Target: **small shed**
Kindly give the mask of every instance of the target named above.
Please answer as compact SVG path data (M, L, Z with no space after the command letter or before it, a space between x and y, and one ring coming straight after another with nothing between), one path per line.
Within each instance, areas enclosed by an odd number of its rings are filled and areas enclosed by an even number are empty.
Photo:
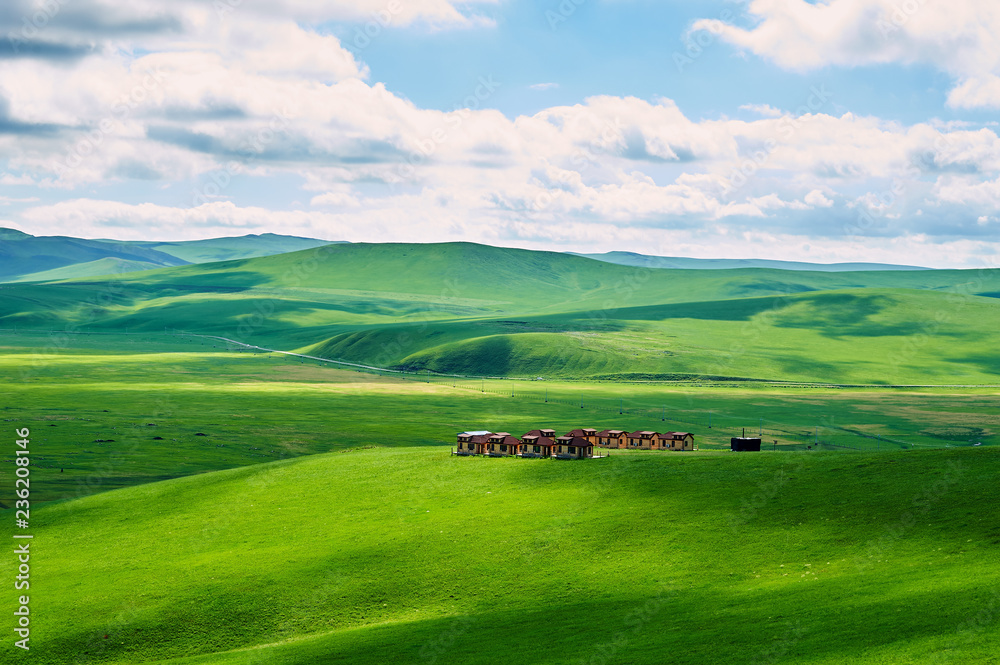
M731 440L731 451L761 451L761 438L739 437L733 437Z

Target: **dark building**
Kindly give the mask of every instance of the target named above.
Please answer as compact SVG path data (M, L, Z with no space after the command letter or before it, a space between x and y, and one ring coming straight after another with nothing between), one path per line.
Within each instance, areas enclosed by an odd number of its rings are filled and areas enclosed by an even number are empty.
M732 437L731 440L731 451L761 451L761 438Z

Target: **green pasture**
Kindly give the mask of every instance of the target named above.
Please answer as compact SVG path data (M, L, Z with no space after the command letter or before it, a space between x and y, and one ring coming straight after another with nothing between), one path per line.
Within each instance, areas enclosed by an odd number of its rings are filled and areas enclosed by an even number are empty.
M1000 321L998 272L941 270L848 272L838 273L763 269L673 270L621 266L570 255L454 243L431 245L333 245L278 255L130 273L111 277L0 286L0 328L8 330L63 330L100 333L181 331L225 337L273 349L303 351L330 359L434 373L526 378L608 380L744 379L844 384L997 385L1000 370L992 342Z
M167 334L61 334L0 334L0 376L9 377L1 410L7 427L28 427L33 431L34 461L45 473L36 481L35 501L51 501L180 476L363 446L407 447L452 446L456 432L479 428L520 434L541 426L567 431L577 427L692 431L701 450L726 450L733 435L760 434L770 452L828 449L890 451L1000 444L996 389L849 389L790 387L731 383L718 385L476 379L352 371L283 355L232 351L222 342Z
M585 663L992 663L1000 649L1000 518L993 506L1000 463L996 448L885 453L691 454L632 454L579 462L451 457L445 447L382 448L329 453L153 483L54 504L35 511L32 662L273 664L348 663L572 664ZM0 575L12 576L12 557L3 557Z

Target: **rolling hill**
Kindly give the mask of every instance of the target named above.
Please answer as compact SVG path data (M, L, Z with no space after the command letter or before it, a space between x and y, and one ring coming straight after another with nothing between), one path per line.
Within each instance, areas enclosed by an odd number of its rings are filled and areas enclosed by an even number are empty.
M872 263L837 263L829 264L759 259L702 259L679 257L666 257L645 255L631 252L614 251L605 253L577 254L588 258L623 265L653 268L682 269L726 269L749 268L767 268L785 270L832 272L846 272L884 270L929 270L929 268L903 265Z
M238 237L172 242L148 241L90 240L62 236L37 237L12 229L0 229L0 281L46 281L121 273L126 267L138 271L161 267L265 256L301 250L326 245L328 241L272 234L250 235Z
M990 342L1000 320L1000 272L989 270L818 272L752 268L732 270L679 270L627 267L566 254L491 247L466 243L438 244L335 244L293 253L124 274L109 280L78 279L46 284L8 285L0 288L0 325L33 328L77 326L90 330L179 330L217 335L271 348L304 350L323 357L383 366L471 375L658 380L699 376L842 383L991 384L1000 381Z
M0 229L0 281L8 281L28 275L109 258L159 266L175 266L188 263L174 256L141 246L132 246L116 241L87 240L62 236L35 237L12 229Z
M37 662L264 664L349 663L565 664L586 662L679 663L792 662L809 665L860 663L990 663L998 649L998 632L988 620L967 636L969 618L995 611L1000 531L994 511L969 509L992 503L1000 461L993 450L866 454L626 454L585 462L453 458L439 448L361 450L321 455L163 481L50 505L34 511L44 592L32 593L32 657ZM14 557L5 557L0 567L12 576Z

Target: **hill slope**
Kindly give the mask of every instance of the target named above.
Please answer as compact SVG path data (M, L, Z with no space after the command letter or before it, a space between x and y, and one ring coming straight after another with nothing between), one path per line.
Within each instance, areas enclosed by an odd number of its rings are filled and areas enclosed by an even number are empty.
M131 246L115 241L87 240L63 236L37 237L9 229L1 229L5 232L0 238L0 281L8 281L20 276L108 258L153 264L159 266L178 266L187 262L174 256L141 246Z
M82 656L92 662L265 663L402 663L523 664L592 662L602 657L637 664L766 662L777 653L788 662L811 664L927 662L944 655L952 663L988 663L1000 646L996 624L987 622L968 640L962 626L995 601L1000 577L1000 518L986 507L994 497L1000 457L985 450L880 454L636 454L578 463L534 460L456 459L439 449L379 450L316 456L150 484L44 507L34 515L46 592L32 596L33 660L60 664ZM12 574L11 556L0 565Z
M0 281L20 281L77 278L124 272L120 270L94 271L95 262L104 259L115 259L126 262L136 270L144 270L159 267L258 257L303 250L330 244L324 240L269 234L175 242L147 241L89 240L63 236L36 237L13 229L0 229ZM48 272L60 268L68 269L60 273Z
M234 237L219 238L191 241L163 242L152 241L132 242L128 243L145 247L171 255L190 263L203 263L266 256L308 249L330 244L330 241L266 233Z
M675 269L717 269L762 268L803 271L838 272L895 270L929 270L921 267L891 264L867 263L838 263L830 264L758 259L704 259L677 257L665 257L645 255L631 252L614 251L605 253L577 254L577 255L617 264L641 267Z
M40 285L10 285L0 288L0 326L47 328L73 325L93 330L182 330L216 335L273 348L306 350L314 355L360 363L467 374L620 378L668 378L693 375L843 383L998 383L989 341L1000 320L1000 302L989 295L1000 292L1000 271L888 271L835 273L760 269L722 270L669 270L626 267L565 254L498 248L466 243L434 245L382 244L332 245L281 255L124 274L109 280L76 280Z
M117 258L109 257L93 261L77 263L59 268L22 275L8 281L13 282L34 282L55 281L111 275L159 268L163 265L142 261L134 261Z

